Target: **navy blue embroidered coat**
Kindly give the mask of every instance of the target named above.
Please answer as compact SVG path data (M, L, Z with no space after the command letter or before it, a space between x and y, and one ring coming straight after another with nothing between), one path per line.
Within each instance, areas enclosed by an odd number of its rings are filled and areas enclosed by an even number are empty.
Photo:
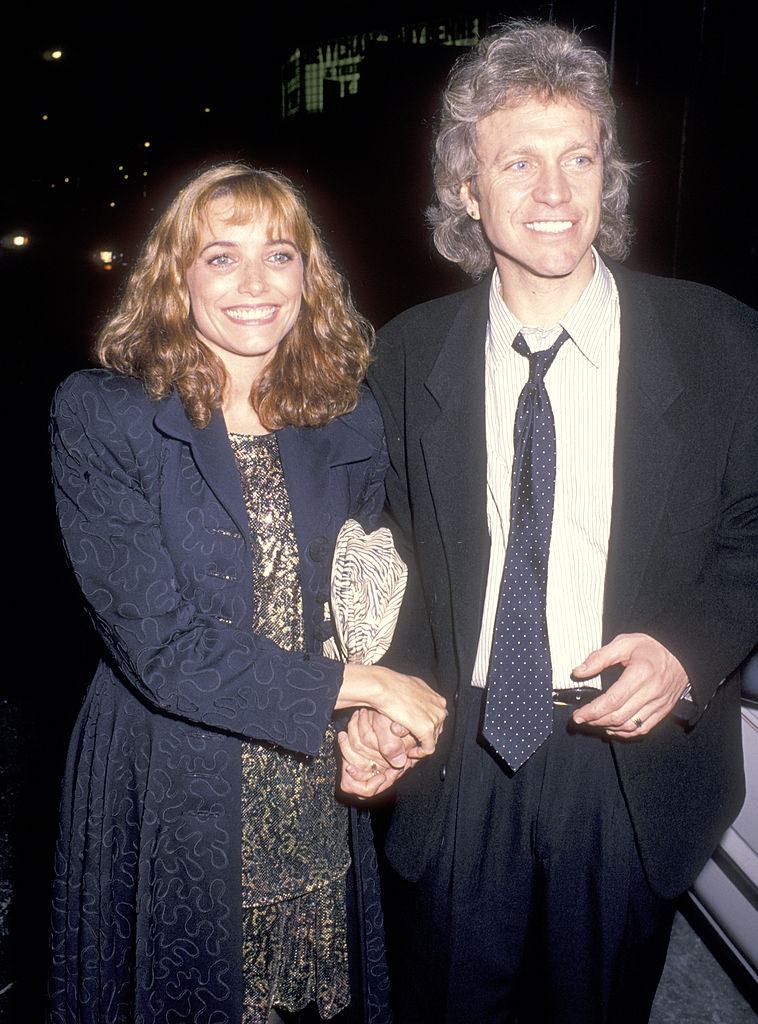
M220 412L203 431L189 423L177 394L154 403L135 380L103 370L76 373L59 388L53 407L52 452L57 508L66 550L105 648L82 708L71 743L64 782L53 908L51 1014L53 1024L150 1024L197 1021L206 1024L237 1024L241 1018L240 748L243 740L266 740L303 754L317 754L341 684L343 666L318 654L328 631L322 618L333 549L339 527L350 516L371 528L382 508L385 459L381 421L372 397L364 391L357 410L318 429L285 428L277 433L300 557L306 652L288 653L253 632L251 539L238 471ZM377 955L378 899L370 877L358 899L366 915L369 951ZM383 1019L375 992L365 997L365 1019ZM358 874L366 862L353 856Z

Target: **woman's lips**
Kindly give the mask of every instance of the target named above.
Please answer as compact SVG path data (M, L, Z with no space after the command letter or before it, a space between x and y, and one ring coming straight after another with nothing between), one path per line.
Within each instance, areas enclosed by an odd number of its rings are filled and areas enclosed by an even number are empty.
M269 323L275 318L279 311L280 307L274 304L266 304L257 306L240 306L228 307L224 309L225 315L235 323L246 325L253 325Z

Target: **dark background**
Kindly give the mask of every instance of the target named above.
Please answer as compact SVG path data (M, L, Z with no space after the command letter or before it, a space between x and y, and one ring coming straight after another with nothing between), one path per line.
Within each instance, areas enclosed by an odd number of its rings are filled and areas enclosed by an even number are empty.
M758 275L753 96L745 30L732 3L706 4L705 0L601 0L494 6L407 2L400 13L382 4L344 14L328 3L307 16L288 3L270 4L265 11L206 7L200 16L131 5L113 14L33 14L5 39L2 62L5 143L0 190L0 237L23 230L32 240L23 252L0 248L6 353L4 450L11 576L5 634L6 665L0 695L0 1007L25 1021L41 1020L55 807L67 736L97 655L96 644L61 556L49 493L46 448L47 411L55 384L69 372L87 364L90 345L152 220L191 172L225 159L241 159L282 170L304 189L329 247L350 281L358 307L377 325L411 304L466 286L466 278L434 253L422 217L431 195L429 156L438 97L458 49L439 46L377 45L364 61L358 96L329 102L323 114L281 119L281 66L292 50L357 32L449 17L480 17L480 32L511 15L533 15L586 29L585 37L610 56L623 148L638 165L632 208L638 232L629 266L708 283L756 305ZM92 254L107 247L125 254L109 273L99 268ZM51 47L61 47L61 61L42 59Z

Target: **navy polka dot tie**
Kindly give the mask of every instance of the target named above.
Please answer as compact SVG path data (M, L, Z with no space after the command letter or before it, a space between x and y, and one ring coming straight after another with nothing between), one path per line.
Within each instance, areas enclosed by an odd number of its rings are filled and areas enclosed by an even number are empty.
M514 339L513 348L530 361L529 378L518 399L514 428L514 456L511 490L511 518L504 570L493 636L483 731L484 737L512 770L518 769L552 733L552 670L546 618L546 598L549 548L553 514L556 461L555 421L543 378L569 334L564 330L550 349L531 353L521 333Z

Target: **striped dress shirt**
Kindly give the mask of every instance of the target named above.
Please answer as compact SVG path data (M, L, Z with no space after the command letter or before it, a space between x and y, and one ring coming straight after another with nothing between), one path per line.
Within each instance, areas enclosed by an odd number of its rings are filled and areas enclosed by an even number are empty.
M498 271L494 272L490 293L486 349L487 509L491 548L482 624L472 680L473 686L485 687L510 523L511 479L514 454L514 418L519 395L528 377L528 360L512 349L512 341L520 330L532 350L549 348L563 328L570 335L559 351L545 379L555 419L557 458L554 513L548 566L547 615L554 688L575 687L570 671L592 651L601 646L603 599L612 502L615 419L620 340L619 304L615 281L596 252L594 275L571 310L550 330L535 329L520 323L502 300ZM599 679L581 685L600 685Z

